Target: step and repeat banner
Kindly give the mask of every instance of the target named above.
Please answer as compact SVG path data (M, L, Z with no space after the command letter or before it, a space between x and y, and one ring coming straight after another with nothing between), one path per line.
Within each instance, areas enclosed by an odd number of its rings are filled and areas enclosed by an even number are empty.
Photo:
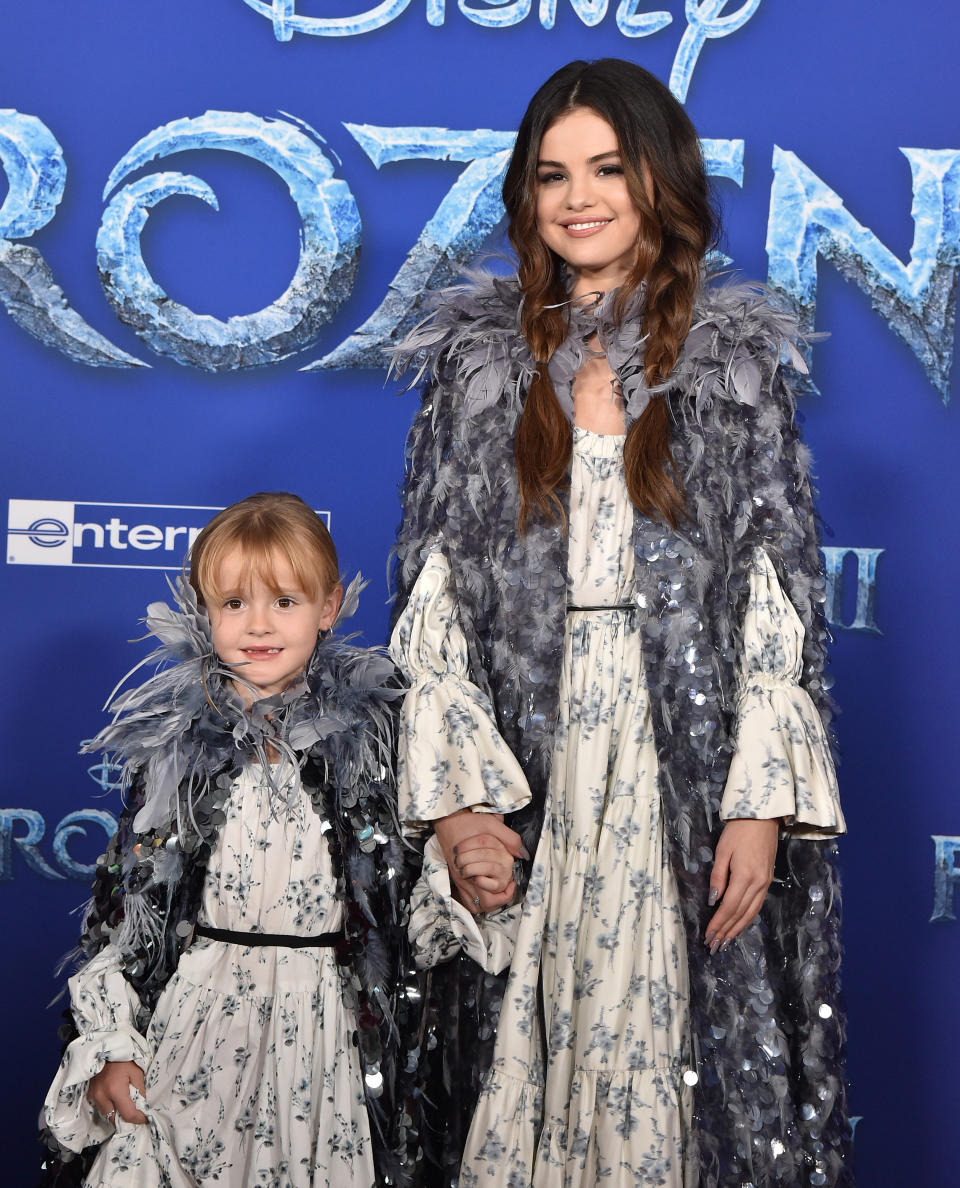
M2 607L4 776L0 798L0 895L6 1078L0 1086L10 1184L30 1184L39 1158L32 1131L57 1055L56 961L74 942L87 881L118 815L117 771L76 751L105 722L101 706L116 680L145 654L140 619L147 603L163 597L193 536L217 508L259 489L292 489L327 516L345 572L370 579L354 623L367 642L383 642L388 614L387 560L397 519L404 437L417 402L386 377L385 352L423 315L425 294L454 280L478 255L505 250L499 188L516 125L535 86L570 58L621 56L645 65L669 85L698 126L725 215L725 252L743 275L767 279L797 301L809 326L831 334L813 350L814 388L800 402L820 484L848 837L843 843L851 1090L858 1178L866 1188L954 1184L956 1002L960 975L960 809L954 755L958 693L958 409L951 402L960 234L960 125L954 53L960 17L948 4L815 0L380 0L164 0L158 3L4 3L0 30L0 380L3 402L0 506L7 518Z

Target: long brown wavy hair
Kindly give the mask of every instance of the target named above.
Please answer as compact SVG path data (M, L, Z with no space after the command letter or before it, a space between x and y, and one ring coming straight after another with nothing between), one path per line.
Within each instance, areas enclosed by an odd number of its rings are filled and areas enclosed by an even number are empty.
M524 531L533 511L551 520L564 515L558 492L566 481L572 452L572 428L558 402L546 365L567 334L563 261L545 245L537 230L537 165L542 137L555 120L577 108L589 108L609 123L617 136L626 183L641 222L636 263L619 291L614 313L619 319L644 279L645 379L649 386L668 379L690 327L703 258L719 234L718 219L712 204L697 132L679 103L661 82L643 68L617 58L591 62L575 61L558 70L533 96L521 123L503 186L509 237L518 258L519 283L524 298L521 329L538 364L518 425L514 446L520 497L519 526ZM628 431L624 452L625 477L630 498L641 513L675 526L685 509L682 482L674 470L669 444L669 412L664 399L653 399ZM648 199L645 176L652 182L654 201Z

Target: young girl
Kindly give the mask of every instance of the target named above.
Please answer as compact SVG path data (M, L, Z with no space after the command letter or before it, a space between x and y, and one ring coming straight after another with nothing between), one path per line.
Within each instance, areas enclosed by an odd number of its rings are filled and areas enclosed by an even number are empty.
M325 525L301 499L283 493L253 495L215 516L191 549L189 583L178 584L175 611L160 602L149 606L146 626L162 644L149 659L168 662L153 678L113 701L114 719L91 744L123 764L127 806L98 872L80 946L87 963L69 980L74 1028L44 1108L54 1181L100 1186L287 1185L321 1188L405 1183L402 1129L397 1120L398 1028L405 1032L404 855L397 837L391 754L398 684L384 655L330 639L332 627L355 606L358 582L343 597L334 546Z
M406 345L429 382L409 440L394 655L410 676L400 757L400 812L412 825L433 827L412 920L418 957L425 965L466 951L432 979L444 1075L457 1097L448 1121L447 1167L459 1169L460 1188L619 1188L851 1183L838 989L839 903L832 838L844 829L827 735L823 590L806 450L795 426L790 371L805 370L793 318L759 287L706 284L703 264L717 234L698 137L684 111L660 81L630 62L570 63L539 88L522 120L503 189L517 276L480 275L452 292ZM519 853L521 839L534 854L519 906L506 873L481 885L475 857Z

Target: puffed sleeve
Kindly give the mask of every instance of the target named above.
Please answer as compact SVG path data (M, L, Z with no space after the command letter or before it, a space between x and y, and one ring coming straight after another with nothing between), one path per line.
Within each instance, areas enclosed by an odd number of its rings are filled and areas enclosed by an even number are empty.
M497 730L489 700L469 678L467 644L451 589L449 565L441 550L430 553L393 631L390 647L392 657L410 683L402 708L398 761L398 796L401 821L414 828L467 807L480 812L512 813L528 803L531 795L523 770Z
M114 1127L98 1114L87 1096L88 1081L100 1072L107 1061L134 1061L145 1071L151 1060L148 1042L133 1023L140 1009L139 997L122 972L120 954L114 945L108 944L68 981L71 1007L79 1035L68 1046L44 1103L44 1122L61 1146L75 1152L104 1141L114 1133Z
M820 716L807 692L800 685L804 631L799 615L783 590L766 551L757 549L751 566L743 645L739 666L736 745L721 804L721 818L782 818L785 829L795 838L820 838L846 832L829 745Z
M425 847L422 874L412 893L409 934L417 966L429 968L447 960L463 951L488 972L498 973L510 963L513 955L516 930L521 910L519 905L512 905L476 918L452 896L448 867L436 837L431 835Z

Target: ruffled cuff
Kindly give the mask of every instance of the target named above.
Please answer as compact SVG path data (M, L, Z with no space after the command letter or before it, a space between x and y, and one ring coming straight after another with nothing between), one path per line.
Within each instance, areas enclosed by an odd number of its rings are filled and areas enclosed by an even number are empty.
M412 892L409 935L417 965L423 968L432 967L464 952L486 970L495 973L505 968L512 959L520 906L514 905L476 918L453 898L447 865L436 837L432 835L425 847L422 874Z
M844 833L846 826L841 809L833 762L821 719L807 692L794 682L769 680L749 686L741 696L736 750L731 764L721 804L721 818L781 818L785 830L795 837L812 839Z
M469 678L467 643L451 589L449 565L440 551L431 554L417 580L405 610L394 630L389 651L411 685L403 702L398 753L398 797L401 820L415 827L466 808L495 813L511 813L529 803L530 791L521 767L497 730L489 700Z
M68 1045L43 1106L44 1122L62 1147L75 1152L104 1141L114 1133L114 1127L97 1112L87 1096L88 1082L101 1071L107 1061L135 1061L145 1072L150 1062L150 1049L144 1036L137 1031L134 1021L140 1008L139 997L122 973L119 951L109 944L69 981L72 1010L80 1035Z
M770 560L763 550L758 550L752 566L739 679L740 686L735 749L721 803L721 819L743 818L760 819L780 818L791 837L820 838L845 832L833 761L822 721L808 693L800 685L804 629L797 612L783 590Z

